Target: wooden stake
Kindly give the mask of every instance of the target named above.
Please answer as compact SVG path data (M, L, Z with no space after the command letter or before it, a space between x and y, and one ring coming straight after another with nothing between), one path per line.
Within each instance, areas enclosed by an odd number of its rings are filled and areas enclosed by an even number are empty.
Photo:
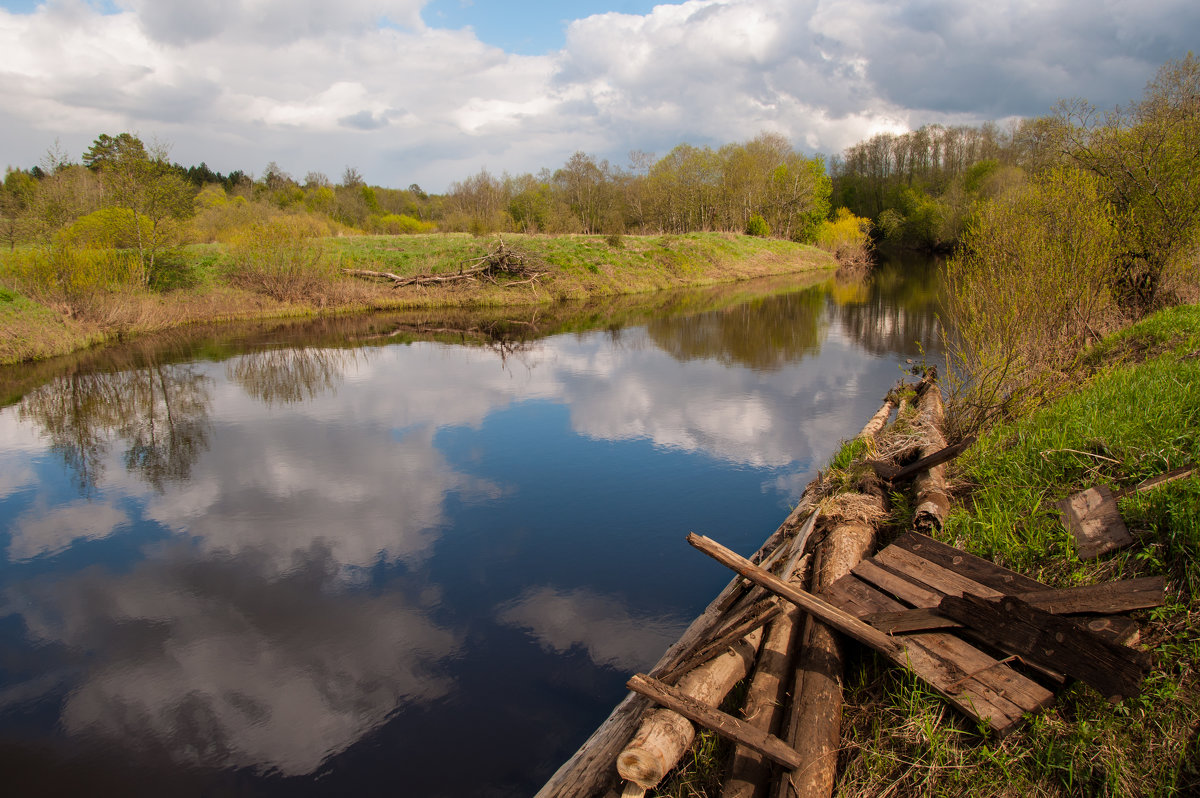
M649 789L657 785L691 746L695 731L687 716L670 709L658 709L648 715L633 738L617 757L617 769L622 778ZM716 707L736 683L747 676L762 636L760 627L721 654L683 676L675 690L695 703Z
M729 715L696 701L685 693L639 673L629 680L627 687L684 716L722 736L747 746L788 767L796 767L799 763L796 753L776 737L763 732Z

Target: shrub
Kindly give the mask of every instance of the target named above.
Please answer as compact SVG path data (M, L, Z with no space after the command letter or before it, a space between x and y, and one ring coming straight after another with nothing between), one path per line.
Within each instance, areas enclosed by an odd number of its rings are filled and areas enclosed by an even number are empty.
M127 208L107 207L83 216L58 233L58 239L73 247L133 249L138 246L138 227L140 226L143 239L149 239L152 234L150 219L144 217L136 218L134 212Z
M435 231L437 226L431 222L426 222L405 214L393 214L374 215L369 218L366 226L368 232L393 235L430 233Z
M769 227L765 219L760 214L755 214L750 217L745 230L747 235L761 237L766 237L770 235Z
M338 276L336 265L326 254L317 237L321 227L319 221L307 216L284 216L244 227L232 236L229 249L232 265L227 276L231 283L282 301L315 300L321 302L329 292Z
M40 247L14 252L7 260L6 279L22 294L42 304L79 318L91 318L98 309L98 301L103 294L135 288L138 284L137 254L127 251L77 247L59 240L52 247Z
M996 415L1025 411L1052 395L1061 384L1062 373L1090 341L1111 324L1115 313L1110 291L1115 238L1107 204L1101 199L1096 178L1079 170L1056 169L983 204L965 232L959 251L946 268L946 310L954 335L948 348L952 364L952 416L960 431L980 427Z
M817 230L815 243L819 247L833 254L841 265L853 267L865 267L870 265L871 246L870 231L871 224L868 219L856 216L844 207L838 209L833 220L826 220Z

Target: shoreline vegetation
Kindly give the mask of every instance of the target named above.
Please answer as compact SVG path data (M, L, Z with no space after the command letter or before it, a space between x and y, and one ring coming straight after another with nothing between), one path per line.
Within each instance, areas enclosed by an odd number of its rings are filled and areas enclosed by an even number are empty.
M173 251L164 270L175 287L155 291L101 283L76 292L44 290L40 297L32 284L23 292L0 289L0 365L42 359L92 346L180 326L211 322L400 310L530 306L714 285L803 272L831 272L838 266L832 254L822 249L789 241L727 233L621 237L617 245L600 235L503 235L504 245L525 255L545 271L536 281L510 286L505 280L397 288L348 276L343 269L372 269L401 275L454 274L470 261L493 251L495 239L451 234L314 237L290 224L263 226L251 242L186 246ZM100 272L115 255L110 249L58 254L26 247L0 257L10 274L26 268L32 279L53 280L55 258L93 259L84 265Z

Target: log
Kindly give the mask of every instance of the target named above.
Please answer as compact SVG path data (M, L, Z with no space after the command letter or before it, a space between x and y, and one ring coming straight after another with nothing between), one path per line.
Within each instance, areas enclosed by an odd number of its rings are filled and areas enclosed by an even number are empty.
M914 487L916 495L916 507L912 526L919 532L928 532L941 529L950 508L950 499L946 489L944 465L933 465L915 474ZM926 439L919 452L922 457L929 457L948 448L940 429L944 413L940 387L935 383L931 383L929 388L922 395L918 404L919 411L918 422L924 429Z
M783 703L787 682L786 676L791 672L793 642L800 615L798 610L792 608L772 621L755 665L755 669L742 711L747 724L770 734L775 734L783 714ZM764 755L748 746L739 745L734 752L729 774L723 786L722 798L751 798L762 794L769 775L770 765Z
M613 764L617 755L633 734L650 705L647 699L635 693L628 693L601 724L575 752L545 783L534 798L571 798L604 793L617 784L617 774ZM744 591L746 582L741 576L735 576L664 654L651 671L669 670L705 642L724 619L724 611L734 599ZM761 561L773 547L778 546L786 530L802 508L798 506L752 557L753 561Z
M1037 609L1011 595L994 601L970 594L959 597L945 596L939 605L939 612L963 623L998 648L1044 666L1073 676L1093 686L1111 702L1116 703L1139 692L1141 681L1151 662L1148 654L1111 643L1065 619Z
M941 449L927 456L922 457L905 466L900 467L888 462L879 460L873 460L869 463L879 477L893 483L905 481L922 471L947 462L959 455L975 442L975 436L970 436L961 442Z
M794 767L799 763L795 752L776 737L765 733L729 715L697 701L680 690L639 674L631 678L627 684L630 689L642 694L720 735L749 747L786 766Z
M886 424L895 405L889 397L858 434L856 438L868 439L874 437Z
M691 746L695 733L694 727L687 717L669 709L657 709L647 716L632 739L617 757L617 770L621 777L647 789L654 788ZM721 654L683 676L675 690L697 703L716 708L735 684L748 674L763 634L760 627Z
M803 642L792 688L793 701L784 738L800 755L804 765L783 775L777 794L781 798L829 798L836 780L837 756L841 741L842 685L844 674L844 652L841 642L829 627L809 616L805 623ZM875 542L875 530L871 524L860 522L844 522L836 526L817 549L817 566L813 569L812 588L817 590L836 581L846 574L871 551ZM884 508L883 495L872 495L881 512Z

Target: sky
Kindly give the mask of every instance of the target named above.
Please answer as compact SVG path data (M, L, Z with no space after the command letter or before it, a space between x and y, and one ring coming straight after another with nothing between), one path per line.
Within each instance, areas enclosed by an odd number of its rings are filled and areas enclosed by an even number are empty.
M628 168L632 150L664 155L678 143L718 146L768 132L784 134L802 152L835 155L878 132L911 130L925 123L974 124L1047 114L1059 99L1083 97L1102 109L1135 100L1159 66L1200 43L1200 4L1192 0L697 0L658 4L635 0L235 0L0 0L0 163L25 168L38 163L55 144L76 160L98 134L129 132L170 147L173 161L260 174L271 160L298 179L315 170L336 180L352 165L372 184L439 191L481 169L516 174L560 166L577 150Z

